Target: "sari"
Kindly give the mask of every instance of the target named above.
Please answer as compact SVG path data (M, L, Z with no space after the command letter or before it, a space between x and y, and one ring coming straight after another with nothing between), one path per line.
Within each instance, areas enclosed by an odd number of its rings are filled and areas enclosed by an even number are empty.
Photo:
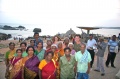
M39 53L37 49L35 52L35 54L41 62L42 59L44 59L45 51L46 50L42 49L41 50Z
M39 70L38 67L40 61L39 60L37 56L34 56L28 59L28 57L23 58L24 72L24 79L36 79L36 77L38 77Z
M10 50L6 52L5 56L6 62L6 71L5 75L6 79L9 79L10 76L9 65L10 67L9 63L14 56L15 52L16 54L15 48L14 50Z
M50 61L48 64L45 60L46 59L42 60L39 66L39 67L41 70L41 75L42 79L56 79L55 73L56 71L56 67L54 61Z
M64 49L58 49L58 51L60 54L60 56L63 56L64 54Z
M22 58L18 58L14 57L11 61L12 68L10 72L10 79L22 79Z
M56 66L57 72L56 70L57 74L56 77L57 75L57 79L59 79L60 75L59 77L60 73L59 62L60 54L57 50L56 52L54 52L53 60L54 60Z

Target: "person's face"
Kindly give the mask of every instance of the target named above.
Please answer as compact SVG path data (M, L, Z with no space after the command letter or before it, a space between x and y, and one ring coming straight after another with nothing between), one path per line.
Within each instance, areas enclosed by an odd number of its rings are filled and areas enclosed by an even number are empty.
M73 48L73 45L71 44L70 43L69 47L72 51Z
M9 46L10 50L14 50L15 46L16 45L12 44Z
M26 50L26 48L25 44L23 44L20 46L22 50Z
M52 45L52 42L51 41L47 41L47 45L50 46Z
M70 50L66 50L65 52L65 56L68 56L66 57L70 56L71 51Z
M85 51L85 46L83 45L81 45L80 49L81 51Z
M55 52L57 48L54 46L51 47L52 52Z
M67 45L69 43L69 39L65 39L65 41L64 41Z
M58 37L55 37L55 41L58 41Z
M37 47L40 48L42 48L42 43L38 43Z
M34 46L34 41L31 41L30 44L32 46Z
M58 46L58 48L62 48L62 43L59 43Z
M39 34L35 34L34 38L39 38Z
M30 56L34 54L34 52L33 48L29 48L28 51L28 55L30 55Z
M115 40L116 40L116 36L113 36L112 39Z
M22 57L22 53L19 49L17 52L17 56Z
M80 37L78 36L76 36L75 39L76 42L79 42L80 41Z
M92 37L94 36L89 36L90 39L94 38Z
M49 61L52 60L53 57L51 53L50 52L47 56L47 58Z

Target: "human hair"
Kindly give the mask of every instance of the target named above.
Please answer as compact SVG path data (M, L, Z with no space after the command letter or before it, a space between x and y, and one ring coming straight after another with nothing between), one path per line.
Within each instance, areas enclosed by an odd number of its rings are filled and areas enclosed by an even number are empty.
M71 44L74 48L74 44L73 43L69 43L68 46L68 48Z
M59 36L55 35L52 39L53 43L55 41L55 37L57 37L59 42L60 40L61 42L61 38Z
M31 41L30 39L30 44L33 40L35 44L35 40L32 39Z
M81 38L81 35L80 34L76 34L75 37L77 37Z
M36 44L38 45L40 42L42 45L43 48L43 43L44 42L40 41Z
M22 49L18 49L17 48L16 53L19 51L21 51L22 53Z
M35 31L34 36L37 34L38 34L40 33L36 32Z
M52 40L51 41L50 39L46 41L49 42L49 40L52 44Z
M68 47L66 47L65 49L64 47L64 52L67 50L71 51L72 50Z
M49 51L49 53L48 51L46 55L51 54L52 54L53 57L54 55L55 54L51 51Z
M15 47L15 43L14 42L10 42L9 45L9 46L13 44Z
M93 37L93 34L90 34L88 35Z
M26 50L27 54L30 47L31 48L32 48L35 53L35 50L33 46L28 46Z
M27 45L27 43L26 42L22 42L21 44L20 42L20 47L23 43L26 47Z
M81 43L81 47L83 45L86 49L86 44L85 43Z
M114 37L116 37L116 35L111 36Z

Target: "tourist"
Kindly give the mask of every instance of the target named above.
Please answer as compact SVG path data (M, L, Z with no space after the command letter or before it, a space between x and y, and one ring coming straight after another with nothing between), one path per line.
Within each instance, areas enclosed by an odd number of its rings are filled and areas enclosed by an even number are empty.
M80 51L80 47L82 42L81 42L80 38L81 40L81 36L78 34L76 34L74 40L74 49L76 52Z
M42 42L38 42L37 48L36 49L35 54L38 58L40 61L44 59L45 51L43 48L43 46Z
M104 64L103 63L105 50L107 45L106 44L104 41L104 37L100 37L99 40L98 45L97 43L98 52L96 53L97 59L97 66L95 70L96 71L100 72L101 70L101 76L104 76L105 74Z
M26 51L27 45L27 43L26 42L22 42L20 45L20 47L22 50L22 57L26 57L28 55ZM15 55L16 57L16 54Z
M91 58L90 54L86 49L86 45L85 44L81 44L80 50L82 51L78 51L75 55L76 62L77 66L77 79L89 79L89 75L88 75L90 72L90 64Z
M95 52L94 51L96 44L97 44L95 39L94 39L92 34L89 35L89 40L87 42L87 47L86 47L91 56L92 60L90 64L91 68L92 68L94 61Z
M58 41L58 51L60 54L60 56L63 56L64 54L63 44L61 40L59 43Z
M35 47L37 47L38 43L38 42L42 42L43 44L43 42L39 37L39 33L35 32L34 35L35 43Z
M54 36L52 40L53 42L53 44L57 44L60 40L61 42L60 36L59 38L56 34L56 36Z
M115 47L119 45L118 44L116 40L116 35L113 35L112 38L108 43L108 54L106 63L106 67L108 67L110 62L111 62L111 67L116 68L114 64L114 62L116 55L115 51Z
M39 73L40 71L39 75L41 78L42 79L56 79L56 68L55 63L52 59L54 54L53 52L48 52L45 59L44 59L40 62L39 67L40 70Z
M11 42L9 44L9 48L10 50L6 52L5 57L6 70L5 77L7 79L9 79L10 76L9 71L10 62L12 58L13 58L15 53L16 53L15 48L15 43Z
M16 50L17 56L11 59L10 64L11 69L10 70L10 78L8 79L22 79L22 50L20 49L18 49Z
M71 53L71 49L68 47L64 49L64 51L65 55L61 57L60 58L59 64L60 66L60 79L74 79L75 77L75 70L74 72L75 68L75 61L76 63L74 56L70 55Z
M26 50L26 51L28 54L28 56L24 57L22 63L23 61L23 68L24 66L23 71L23 79L39 79L39 75L37 74L39 74L39 70L38 67L40 62L37 56L34 55L35 50L34 47L30 46L28 46Z
M71 55L75 55L76 51L75 52L73 43L69 43L68 46L71 50Z

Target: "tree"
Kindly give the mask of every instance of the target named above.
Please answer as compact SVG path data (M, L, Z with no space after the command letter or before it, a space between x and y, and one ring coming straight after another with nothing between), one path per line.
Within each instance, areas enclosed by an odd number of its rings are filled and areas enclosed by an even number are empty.
M40 28L34 28L33 32L39 32L37 33L41 32L41 29Z

